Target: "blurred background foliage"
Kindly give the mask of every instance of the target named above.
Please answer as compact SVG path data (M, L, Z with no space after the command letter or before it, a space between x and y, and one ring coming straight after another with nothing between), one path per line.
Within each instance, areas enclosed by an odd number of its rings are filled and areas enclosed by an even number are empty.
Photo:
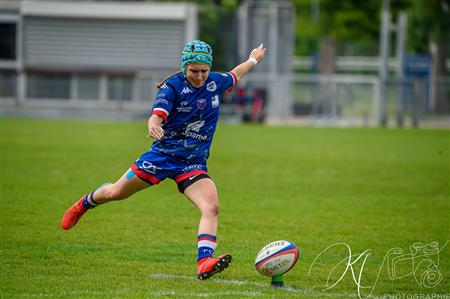
M296 15L295 26L295 55L302 56L308 56L318 52L320 40L325 36L330 36L337 41L337 55L377 56L379 50L378 45L380 26L380 11L383 5L383 0L292 0ZM428 53L431 40L439 41L447 45L446 53L448 58L450 49L450 0L389 0L394 21L399 11L406 11L408 18L407 53ZM238 29L236 14L239 4L244 0L192 0L188 2L199 4L199 24L200 38L211 44L215 52L216 66L225 69L232 67L235 63L237 38L236 33ZM182 0L157 0L161 2L187 2Z
M343 46L338 47L338 54L345 55L378 55L378 45L380 22L380 12L383 4L383 0L368 0L364 1L354 0L342 0L338 1L330 0L293 0L296 11L296 47L295 51L297 55L309 55L318 50L318 45L322 36L329 35ZM450 39L450 0L390 0L390 6L394 20L399 11L405 11L408 16L407 50L412 53L423 52L428 52L430 39L441 40L447 44Z
M215 69L225 70L232 69L238 63L237 58L237 37L238 23L236 14L241 0L160 0L150 0L147 2L186 2L198 4L199 8L199 38L212 46L214 54L214 59L213 63Z

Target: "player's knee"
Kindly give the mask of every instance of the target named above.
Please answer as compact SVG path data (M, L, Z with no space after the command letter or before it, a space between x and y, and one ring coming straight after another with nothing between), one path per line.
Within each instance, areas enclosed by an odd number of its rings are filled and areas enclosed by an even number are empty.
M211 210L210 210L213 215L216 216L218 215L219 211L219 205L217 201L213 206L212 204Z
M207 214L213 216L217 216L219 212L219 204L217 198L209 198L204 200L200 208L202 212L202 213Z

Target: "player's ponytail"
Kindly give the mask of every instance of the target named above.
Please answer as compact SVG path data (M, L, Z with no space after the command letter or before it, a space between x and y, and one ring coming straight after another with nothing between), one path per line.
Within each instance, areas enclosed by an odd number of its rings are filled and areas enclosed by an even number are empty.
M169 75L160 82L156 84L156 88L159 89L161 88L165 81L169 79L174 76L179 74L183 72L182 71L178 71Z

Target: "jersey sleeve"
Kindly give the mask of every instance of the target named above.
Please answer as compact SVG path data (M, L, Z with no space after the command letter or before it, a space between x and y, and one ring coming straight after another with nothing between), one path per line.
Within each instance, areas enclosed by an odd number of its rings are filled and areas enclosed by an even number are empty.
M152 114L155 114L163 118L163 119L165 123L172 110L176 97L176 93L173 87L165 83L161 87L158 92L152 108Z
M234 85L238 83L238 78L234 73L230 71L230 72L225 73L228 75L228 79L226 83L230 85L226 85L224 89L226 90L227 89L234 86Z
M232 72L228 72L224 73L221 73L222 80L223 80L221 85L222 87L222 93L225 93L233 88L233 87L238 81L238 79L236 75Z

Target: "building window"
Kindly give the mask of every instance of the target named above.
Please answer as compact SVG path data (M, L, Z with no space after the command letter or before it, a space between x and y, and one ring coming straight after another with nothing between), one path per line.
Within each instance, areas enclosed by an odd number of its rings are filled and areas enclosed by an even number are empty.
M132 84L133 80L132 76L122 75L108 75L108 96L110 100L117 101L130 101L132 98Z
M5 98L15 98L17 95L17 75L15 71L4 70L0 70L0 97Z
M70 87L71 75L68 73L36 72L32 72L27 74L27 97L33 99L70 99Z
M78 84L78 89L77 93L78 95L78 99L83 100L98 100L100 96L99 97L100 85L100 75L90 74L79 74L78 76L77 74Z
M16 30L17 26L16 23L0 23L0 60L16 60Z

